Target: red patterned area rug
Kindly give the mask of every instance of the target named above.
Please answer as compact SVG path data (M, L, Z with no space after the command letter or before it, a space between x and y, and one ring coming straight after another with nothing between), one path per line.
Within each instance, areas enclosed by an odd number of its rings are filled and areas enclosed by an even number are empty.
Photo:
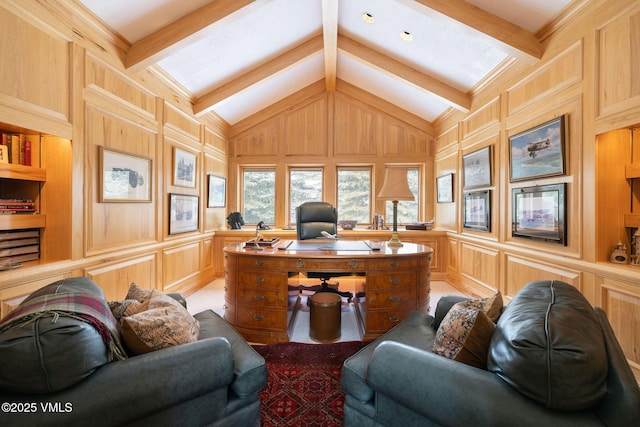
M357 341L326 344L284 343L264 345L254 345L255 349L265 358L269 373L268 384L261 392L261 426L266 427L297 426L316 426L321 427L342 426L344 397L340 382L341 371L344 360L358 351L365 343Z

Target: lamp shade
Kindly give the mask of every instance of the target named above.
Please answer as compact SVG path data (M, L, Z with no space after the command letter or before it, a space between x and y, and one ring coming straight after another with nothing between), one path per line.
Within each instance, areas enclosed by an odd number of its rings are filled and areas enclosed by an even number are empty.
M409 187L407 177L407 168L387 168L385 172L385 179L382 188L377 196L378 200L400 201L407 200L414 200L415 198Z

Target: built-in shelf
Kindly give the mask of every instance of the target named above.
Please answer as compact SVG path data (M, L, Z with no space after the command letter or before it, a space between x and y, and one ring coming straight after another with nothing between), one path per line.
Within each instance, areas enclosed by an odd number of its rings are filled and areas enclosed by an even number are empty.
M640 178L640 163L630 163L626 165L625 170L625 175L627 179Z
M625 227L636 228L640 227L640 213L636 214L634 213L627 213L629 214L625 214Z
M0 163L0 178L4 178L21 180L45 182L46 180L46 169L35 167L16 164L4 164Z
M11 214L9 215L0 215L0 229L5 230L39 228L44 228L46 221L46 215L40 214Z

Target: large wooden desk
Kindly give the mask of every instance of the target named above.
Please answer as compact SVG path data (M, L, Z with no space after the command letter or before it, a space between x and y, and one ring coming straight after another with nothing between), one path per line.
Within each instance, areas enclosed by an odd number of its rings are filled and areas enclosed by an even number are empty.
M331 242L315 248L302 246L302 242L284 240L274 248L268 247L261 250L245 247L242 243L225 246L225 317L248 341L266 343L289 341L299 300L290 311L288 284L291 273L322 272L347 272L364 275L364 290L353 299L361 334L364 340L369 340L381 335L406 317L413 309L427 312L429 304L430 282L430 264L433 251L430 247L406 242L401 248L389 248L383 243L380 250L370 250L363 241L356 241L349 249L349 244L342 240L338 241L341 247L333 248Z

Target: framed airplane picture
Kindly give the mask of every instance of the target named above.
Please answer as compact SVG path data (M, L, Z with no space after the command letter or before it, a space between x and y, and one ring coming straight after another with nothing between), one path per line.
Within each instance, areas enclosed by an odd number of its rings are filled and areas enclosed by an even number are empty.
M510 182L522 181L539 178L565 174L565 114L533 128L517 134L509 138Z

